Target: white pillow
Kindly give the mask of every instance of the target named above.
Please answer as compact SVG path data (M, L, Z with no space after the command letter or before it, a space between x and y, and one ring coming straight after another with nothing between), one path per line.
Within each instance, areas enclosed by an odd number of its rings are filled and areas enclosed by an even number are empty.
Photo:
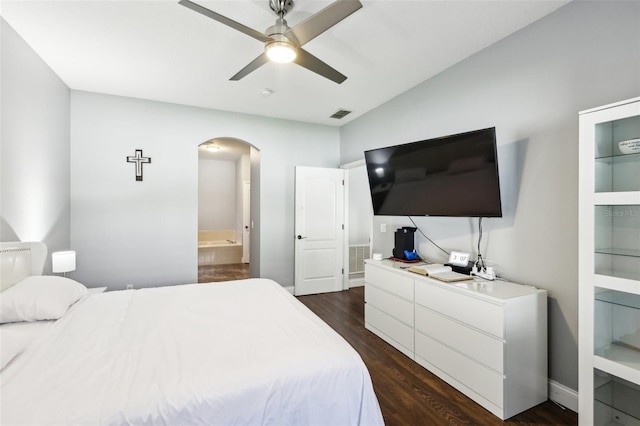
M27 333L20 332L15 330L0 328L0 370L2 369L25 348L32 338L32 336Z
M73 280L57 276L29 276L0 294L0 323L24 321L52 320L60 318L64 315L70 306L87 294L87 287Z

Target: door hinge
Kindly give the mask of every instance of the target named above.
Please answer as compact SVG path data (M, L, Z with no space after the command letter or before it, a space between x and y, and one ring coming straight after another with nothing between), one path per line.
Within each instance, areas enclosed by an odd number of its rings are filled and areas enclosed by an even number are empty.
M344 269L343 267L341 271L342 275L344 275Z
M342 186L346 185L345 184L345 180L343 178L342 182Z
M342 224L342 230L346 229L345 228L344 224Z

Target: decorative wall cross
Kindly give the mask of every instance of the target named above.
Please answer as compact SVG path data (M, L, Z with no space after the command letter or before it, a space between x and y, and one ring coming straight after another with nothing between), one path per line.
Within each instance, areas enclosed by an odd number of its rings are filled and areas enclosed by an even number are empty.
M143 157L142 150L135 150L135 156L127 156L127 162L134 163L136 164L136 181L143 181L143 166L142 168L143 163L151 163L151 157Z

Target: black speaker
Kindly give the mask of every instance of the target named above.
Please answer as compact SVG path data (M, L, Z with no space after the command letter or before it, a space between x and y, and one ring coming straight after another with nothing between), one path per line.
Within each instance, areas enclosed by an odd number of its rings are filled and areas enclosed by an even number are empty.
M396 230L395 233L395 246L393 250L393 257L398 259L402 259L407 260L404 251L414 252L414 245L414 235L417 228L413 227L404 227Z

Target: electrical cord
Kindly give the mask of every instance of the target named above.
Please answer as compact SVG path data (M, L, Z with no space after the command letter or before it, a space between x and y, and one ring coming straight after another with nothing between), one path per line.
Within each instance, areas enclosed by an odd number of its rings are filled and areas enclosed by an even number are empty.
M435 246L442 251L447 254L448 257L451 254L442 248L427 236L423 233L421 229L417 226L413 219L409 216L407 216L417 230L430 242Z
M481 251L481 242L483 234L482 223L483 217L479 217L478 224L479 234L477 248L478 256L477 254L477 259L475 264L476 268L480 271L484 271L486 269L486 265L484 259L482 258Z

